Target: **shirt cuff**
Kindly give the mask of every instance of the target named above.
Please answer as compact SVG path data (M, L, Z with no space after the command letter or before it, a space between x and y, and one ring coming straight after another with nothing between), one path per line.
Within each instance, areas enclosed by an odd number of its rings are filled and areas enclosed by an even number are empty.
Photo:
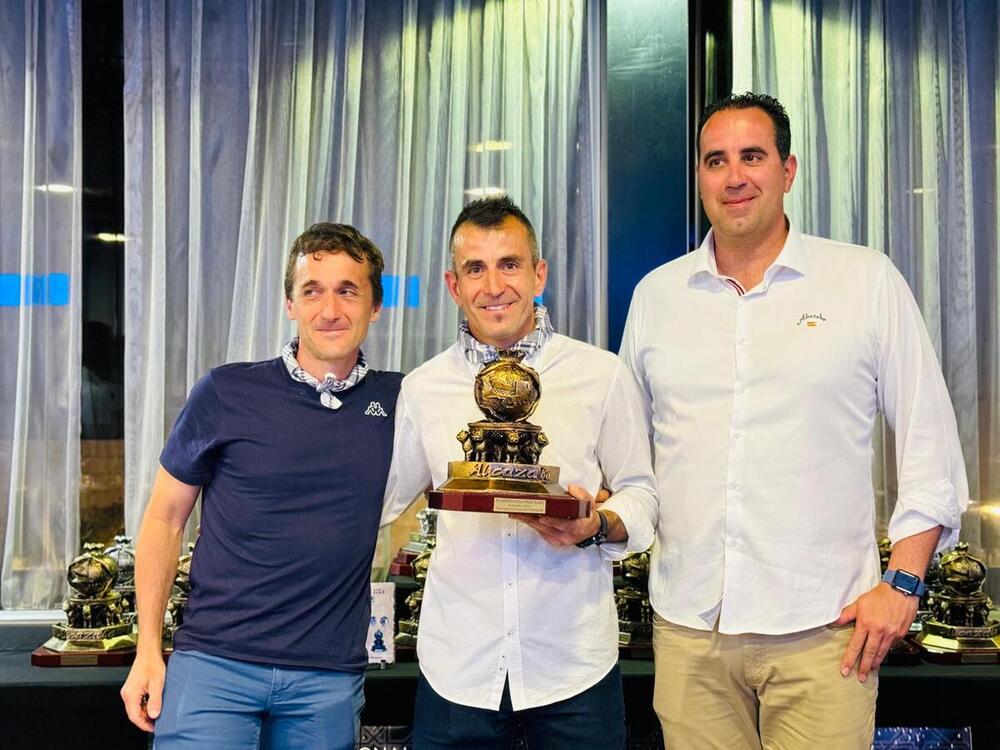
M908 509L893 515L889 525L887 534L893 546L901 540L929 530L938 526L942 526L942 532L935 551L939 552L953 548L959 539L960 528L957 520L952 523L946 523L919 510L913 509Z
M620 560L629 553L644 552L652 546L655 534L655 530L640 508L635 507L640 504L641 500L632 496L632 489L625 489L614 495L602 505L600 509L613 512L617 515L624 526L628 535L627 540L619 542L607 542L601 547L603 556L609 560Z

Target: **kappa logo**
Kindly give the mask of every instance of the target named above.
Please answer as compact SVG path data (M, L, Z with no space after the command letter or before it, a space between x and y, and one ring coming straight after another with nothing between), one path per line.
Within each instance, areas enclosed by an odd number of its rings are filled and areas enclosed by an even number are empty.
M387 417L388 415L382 406L378 401L371 401L364 413L365 415L370 416Z
M826 320L822 313L803 313L796 324L798 326L804 325L809 328L816 328L821 322L825 324Z

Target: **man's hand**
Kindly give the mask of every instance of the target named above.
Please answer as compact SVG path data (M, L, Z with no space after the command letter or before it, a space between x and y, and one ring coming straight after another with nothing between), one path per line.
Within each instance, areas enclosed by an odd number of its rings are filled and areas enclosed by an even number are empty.
M577 485L572 484L567 488L570 495L578 499L591 501L591 512L588 517L577 519L565 519L542 515L520 514L510 514L511 518L522 522L536 530L549 544L558 547L569 547L594 535L600 529L600 521L597 515L597 504L592 496L584 489Z
M138 655L120 692L129 718L136 726L147 732L152 732L154 727L153 723L160 713L165 672L165 666L161 654L154 654L144 657Z
M844 655L841 666L842 676L847 677L857 663L857 677L860 682L865 682L870 672L877 670L894 642L906 635L916 615L919 603L919 597L907 595L882 582L843 609L833 626L842 626L854 621L855 629Z

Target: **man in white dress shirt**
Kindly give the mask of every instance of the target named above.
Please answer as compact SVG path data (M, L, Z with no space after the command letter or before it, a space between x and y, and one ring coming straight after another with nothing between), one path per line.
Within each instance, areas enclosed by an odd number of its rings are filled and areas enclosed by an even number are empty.
M640 382L652 431L660 514L651 572L656 674L654 705L670 748L869 748L872 740L878 668L893 642L906 633L916 614L922 580L935 549L954 545L969 492L953 412L931 341L907 285L887 257L873 250L801 234L784 216L783 200L796 174L787 114L774 98L750 93L728 97L707 108L699 127L697 174L702 203L713 226L700 249L653 271L636 287L620 353ZM895 431L899 496L887 532L893 543L888 580L880 583L871 470L873 425L880 410Z
M539 372L543 393L531 422L542 426L549 440L540 462L561 468L561 479L576 498L591 499L604 484L612 496L588 517L572 521L547 517L442 511L422 603L417 649L421 668L415 710L414 743L416 748L508 748L520 724L532 748L613 748L624 746L624 712L618 658L618 630L610 561L652 544L657 512L648 438L640 426L643 414L639 391L624 364L612 354L553 332L545 308L533 302L544 290L547 273L530 221L507 197L474 201L461 212L451 232L452 268L445 274L449 292L464 314L457 343L405 377L397 407L395 448L382 521L388 524L426 487L444 483L448 462L464 458L456 433L468 423L482 419L472 388L477 371L506 348L525 353L524 363Z

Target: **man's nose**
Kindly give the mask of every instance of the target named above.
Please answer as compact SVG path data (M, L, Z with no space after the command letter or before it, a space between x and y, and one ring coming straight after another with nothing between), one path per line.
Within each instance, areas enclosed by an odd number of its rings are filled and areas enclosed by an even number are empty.
M340 300L336 294L330 294L325 296L321 311L324 317L328 319L334 319L338 317L340 313Z
M743 186L746 182L744 167L741 161L737 160L729 163L726 173L726 186L729 188L738 188Z
M503 284L499 272L495 269L491 269L486 271L484 282L485 291L492 296L497 296L503 292L504 285Z

